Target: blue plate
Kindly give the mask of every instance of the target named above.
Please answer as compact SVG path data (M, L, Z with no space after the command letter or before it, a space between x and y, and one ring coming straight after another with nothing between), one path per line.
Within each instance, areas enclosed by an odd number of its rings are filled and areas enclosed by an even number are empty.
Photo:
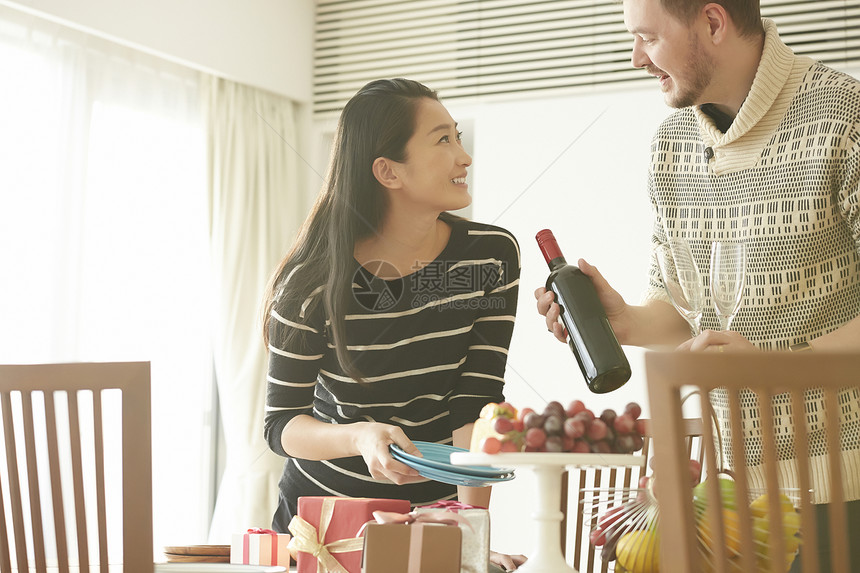
M418 472L422 476L432 480L453 485L472 487L482 487L496 483L511 480L515 477L513 473L506 474L504 477L485 477L475 476L454 472L426 467L421 467L413 466Z
M427 468L433 470L440 470L451 473L456 473L470 477L501 478L513 473L514 469L496 468L488 466L466 466L454 465L450 463L450 454L454 452L467 452L468 450L447 445L420 441L414 441L413 443L423 455L423 457L416 456L405 452L398 446L394 444L390 445L390 450L394 458L416 469Z
M424 463L421 459L411 455L409 458L403 457L402 452L392 450L391 454L394 459L403 463L413 468L420 470L426 469L435 472L442 472L459 475L468 478L493 479L504 478L513 474L513 470L492 468L488 466L460 466L450 465L448 469L443 469L434 464L431 460L431 464Z

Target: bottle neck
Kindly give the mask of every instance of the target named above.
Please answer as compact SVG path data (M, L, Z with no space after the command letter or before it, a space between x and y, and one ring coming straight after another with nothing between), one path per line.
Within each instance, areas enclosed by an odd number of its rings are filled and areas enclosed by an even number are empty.
M539 247L550 269L554 271L567 264L559 246L552 232L548 228L537 233L536 237Z
M560 255L546 262L547 263L551 271L555 271L567 265L566 259L561 255Z

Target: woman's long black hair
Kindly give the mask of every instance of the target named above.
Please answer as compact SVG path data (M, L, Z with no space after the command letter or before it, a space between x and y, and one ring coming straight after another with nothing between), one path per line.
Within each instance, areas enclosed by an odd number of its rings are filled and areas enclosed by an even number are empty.
M368 83L351 98L342 111L335 135L328 180L303 226L296 242L280 264L270 283L266 297L264 321L264 338L267 344L276 331L271 312L274 308L283 316L294 315L315 289L323 286L322 300L331 323L331 333L339 362L345 373L360 382L362 376L348 355L344 336L345 312L352 290L355 243L378 232L388 207L387 197L372 171L373 162L381 156L402 163L406 158L406 144L415 131L416 111L421 99L428 98L439 101L436 92L416 81L398 78L378 80ZM303 333L300 329L286 329L286 342Z

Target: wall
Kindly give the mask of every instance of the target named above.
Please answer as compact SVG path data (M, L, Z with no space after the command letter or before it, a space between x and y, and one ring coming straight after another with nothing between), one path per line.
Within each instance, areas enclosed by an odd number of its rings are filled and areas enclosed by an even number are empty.
M248 2L229 0L149 0L145 2L133 2L109 0L0 0L3 4L33 13L108 39L143 50L212 74L280 94L302 103L310 102L312 95L312 72L314 0L252 0Z

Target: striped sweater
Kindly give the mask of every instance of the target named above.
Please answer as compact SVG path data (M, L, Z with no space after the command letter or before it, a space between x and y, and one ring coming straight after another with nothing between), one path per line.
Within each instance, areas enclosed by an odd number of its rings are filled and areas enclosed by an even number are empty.
M655 215L653 243L675 236L688 239L706 285L702 328L720 329L709 290L710 244L717 240L739 240L747 244L747 276L740 309L731 327L763 350L787 350L789 346L833 331L860 314L860 118L860 81L794 53L780 40L773 22L765 20L766 37L762 59L750 92L730 128L724 134L700 107L679 110L664 121L653 141L648 190ZM794 414L781 396L774 398L774 409L779 414L780 470L783 487L796 487L793 443L796 426L804 422L812 438L814 485L819 501L828 500L826 466L818 438L822 429L814 415ZM850 474L846 484L847 499L860 499L860 393L853 390L842 395L843 459ZM760 422L757 402L751 393L744 398L744 446L755 485L762 485ZM724 392L715 391L711 397L725 440L724 454L727 465L735 465L729 446L728 410ZM653 256L647 298L669 301ZM808 411L821 411L820 393L810 394Z
M269 369L264 434L273 452L286 456L281 444L281 433L291 418L302 413L332 424L374 421L400 426L410 439L451 444L453 430L475 421L483 405L502 400L503 377L516 309L520 267L519 247L514 237L504 229L463 220L453 222L450 240L438 258L414 273L396 281L385 281L368 273L356 262L352 297L346 318L346 344L366 382L360 385L344 374L337 360L318 288L300 308L274 308L270 330ZM325 495L408 499L417 505L456 497L456 487L429 480L400 486L372 479L361 456L319 461L287 458L280 484L280 500L272 526L284 532L296 509L298 496ZM304 337L288 347L281 342L289 329L301 329Z

